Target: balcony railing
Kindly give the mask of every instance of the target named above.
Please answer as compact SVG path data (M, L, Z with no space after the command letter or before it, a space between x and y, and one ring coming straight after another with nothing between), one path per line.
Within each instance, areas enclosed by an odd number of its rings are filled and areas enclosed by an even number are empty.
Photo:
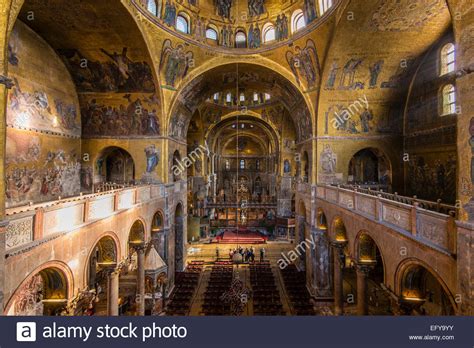
M260 208L264 209L265 208L274 208L278 205L276 201L262 202L239 202L241 203L235 202L230 202L225 201L227 202L208 203L206 204L206 208Z
M392 194L385 192L381 190L375 190L368 188L364 188L360 186L350 185L331 185L346 189L351 190L370 195L375 196L381 196L382 198L406 204L414 206L416 202L419 207L428 210L444 214L453 216L457 218L458 209L455 206L443 203L441 203L441 199L439 199L435 202L426 200L419 199L415 196L411 197L398 195L397 193Z
M455 214L451 213L456 207L427 201L421 201L411 198L369 190L350 188L339 186L317 185L317 198L324 200L364 216L376 222L381 223L399 231L404 231L418 240L451 254L456 254L456 235ZM451 212L447 214L442 211Z
M174 191L173 185L142 185L119 188L111 187L106 191L84 195L32 205L12 208L6 210L6 218L9 222L6 231L6 248L7 254L14 253L40 240L47 240L63 233L71 231L94 221L106 218L122 210L126 210L138 204L164 197L167 190Z

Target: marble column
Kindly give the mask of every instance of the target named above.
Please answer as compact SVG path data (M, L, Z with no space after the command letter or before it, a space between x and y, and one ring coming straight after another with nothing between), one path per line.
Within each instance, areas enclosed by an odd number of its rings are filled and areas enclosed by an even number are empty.
M312 277L306 277L312 280L311 288L314 290L314 295L320 299L328 299L333 297L333 288L331 268L331 256L330 247L328 239L327 230L321 230L311 225L311 238L314 244L310 246L310 259L311 263L308 265L307 272L312 271Z
M145 251L144 247L136 247L137 257L137 293L136 297L137 309L137 315L141 316L145 316Z
M118 270L114 270L109 274L108 279L107 298L108 304L107 302L108 308L108 316L119 316L119 279L120 273Z
M367 280L369 272L373 269L374 265L370 264L356 263L357 285L357 315L368 315L368 287Z
M7 70L6 61L0 59L0 109L2 116L0 119L0 132L3 140L0 144L0 167L2 172L2 176L4 176L5 167L6 137L6 117L7 95L8 89L11 89L14 85L14 81L7 76ZM6 198L5 191L5 185L0 185L0 305L3 311L5 284L5 253L6 231L8 223L4 218L5 216L5 202ZM1 16L5 15L2 8L2 12Z
M344 248L347 242L330 242L333 249L334 269L333 268L334 274L333 278L334 280L334 309L335 315L343 315L344 302L343 285L344 254Z

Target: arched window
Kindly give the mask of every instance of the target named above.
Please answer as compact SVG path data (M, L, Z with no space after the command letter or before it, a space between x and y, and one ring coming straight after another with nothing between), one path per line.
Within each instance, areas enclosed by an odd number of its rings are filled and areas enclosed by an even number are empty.
M440 75L443 75L454 71L455 69L455 46L453 43L451 43L445 44L441 50L440 62L441 68Z
M219 92L218 92L214 94L213 98L214 102L218 102L219 98Z
M442 115L448 115L455 114L456 112L456 98L455 89L454 85L450 84L445 86L444 86L442 90Z
M240 100L240 102L245 102L245 97L244 93L241 93L239 98Z
M247 44L246 43L246 34L242 31L238 31L235 36L235 44L236 48L246 48Z
M229 91L229 93L227 93L226 97L226 101L227 103L231 103L232 101L232 95Z
M271 99L271 95L267 93L264 94L265 101L267 101Z
M320 13L320 17L321 16L328 10L332 7L333 3L333 1L331 0L319 0Z
M189 34L189 22L187 18L183 14L179 14L176 19L176 30L186 34Z
M275 28L273 24L271 23L267 23L263 26L262 30L263 36L263 42L266 43L270 42L275 40L276 36Z
M148 0L147 3L147 10L155 16L158 16L158 7L157 0Z
M218 34L216 30L212 28L207 28L206 33L206 38L212 40L217 41L218 39Z
M230 170L230 161L227 159L225 162L225 168L226 170Z
M240 161L240 169L243 170L245 169L245 161L246 160L242 159Z
M291 20L291 29L292 33L294 33L300 30L306 26L306 24L303 11L300 8L293 13Z
M255 92L253 95L253 101L256 103L258 103L259 99L259 97L258 93Z

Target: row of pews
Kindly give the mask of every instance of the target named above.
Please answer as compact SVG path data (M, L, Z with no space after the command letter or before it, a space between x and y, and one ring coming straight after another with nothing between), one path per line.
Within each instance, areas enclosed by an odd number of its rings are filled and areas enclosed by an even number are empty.
M231 286L233 278L233 265L232 261L220 261L215 263L212 267L208 284L204 295L204 299L202 307L202 314L209 316L215 316L230 315L231 311L230 304L222 300L221 297L224 293L228 292Z
M189 313L193 297L199 282L199 279L204 265L204 261L191 261L183 272L176 272L175 288L166 307L166 311L167 315L178 315L183 316Z
M300 316L315 315L314 307L311 301L311 297L306 287L306 279L305 272L299 272L295 265L292 264L281 270L282 275L285 286L286 291L289 297L291 305L295 312L295 314Z
M264 261L260 262L256 262L250 265L250 281L252 288L253 309L254 315L263 316L274 316L285 315L279 292L276 285L274 276L269 261Z

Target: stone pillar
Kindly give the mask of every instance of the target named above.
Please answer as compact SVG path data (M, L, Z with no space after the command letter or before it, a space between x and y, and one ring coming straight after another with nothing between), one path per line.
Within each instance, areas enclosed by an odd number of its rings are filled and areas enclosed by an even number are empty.
M335 315L343 315L344 300L343 296L343 280L344 258L344 248L347 242L332 242L331 245L333 249L334 270L334 309Z
M5 173L6 135L6 117L7 95L7 91L14 86L13 81L7 77L7 68L5 60L0 59L0 113L3 117L0 117L0 133L2 138L2 142L0 142L0 176L4 179ZM5 266L5 235L8 222L4 220L5 214L5 202L6 198L5 191L5 185L0 185L0 303L1 309L0 313L3 313L3 307L5 276L4 272ZM3 53L6 49L6 39L2 34L4 34L6 29L2 23L0 26L2 27L1 41L0 46ZM2 20L7 17L9 12L7 8L6 11L0 10Z
M119 282L120 270L113 270L108 277L108 286L107 290L108 306L108 316L119 316Z
M474 223L457 221L457 228L456 230L457 236L457 290L455 299L457 303L456 314L459 315L470 316L474 315L474 264L474 243L472 243L472 237L474 234Z
M312 282L311 286L314 291L316 298L323 299L333 298L333 285L331 279L332 278L330 266L331 263L329 242L326 230L318 229L312 225L311 230L311 238L314 245L310 245L310 264L306 271L312 270Z
M357 315L368 315L368 299L367 278L370 271L375 266L366 264L356 263L357 285Z
M137 257L137 292L136 296L137 310L137 315L141 316L145 316L145 251L144 247L136 247Z

